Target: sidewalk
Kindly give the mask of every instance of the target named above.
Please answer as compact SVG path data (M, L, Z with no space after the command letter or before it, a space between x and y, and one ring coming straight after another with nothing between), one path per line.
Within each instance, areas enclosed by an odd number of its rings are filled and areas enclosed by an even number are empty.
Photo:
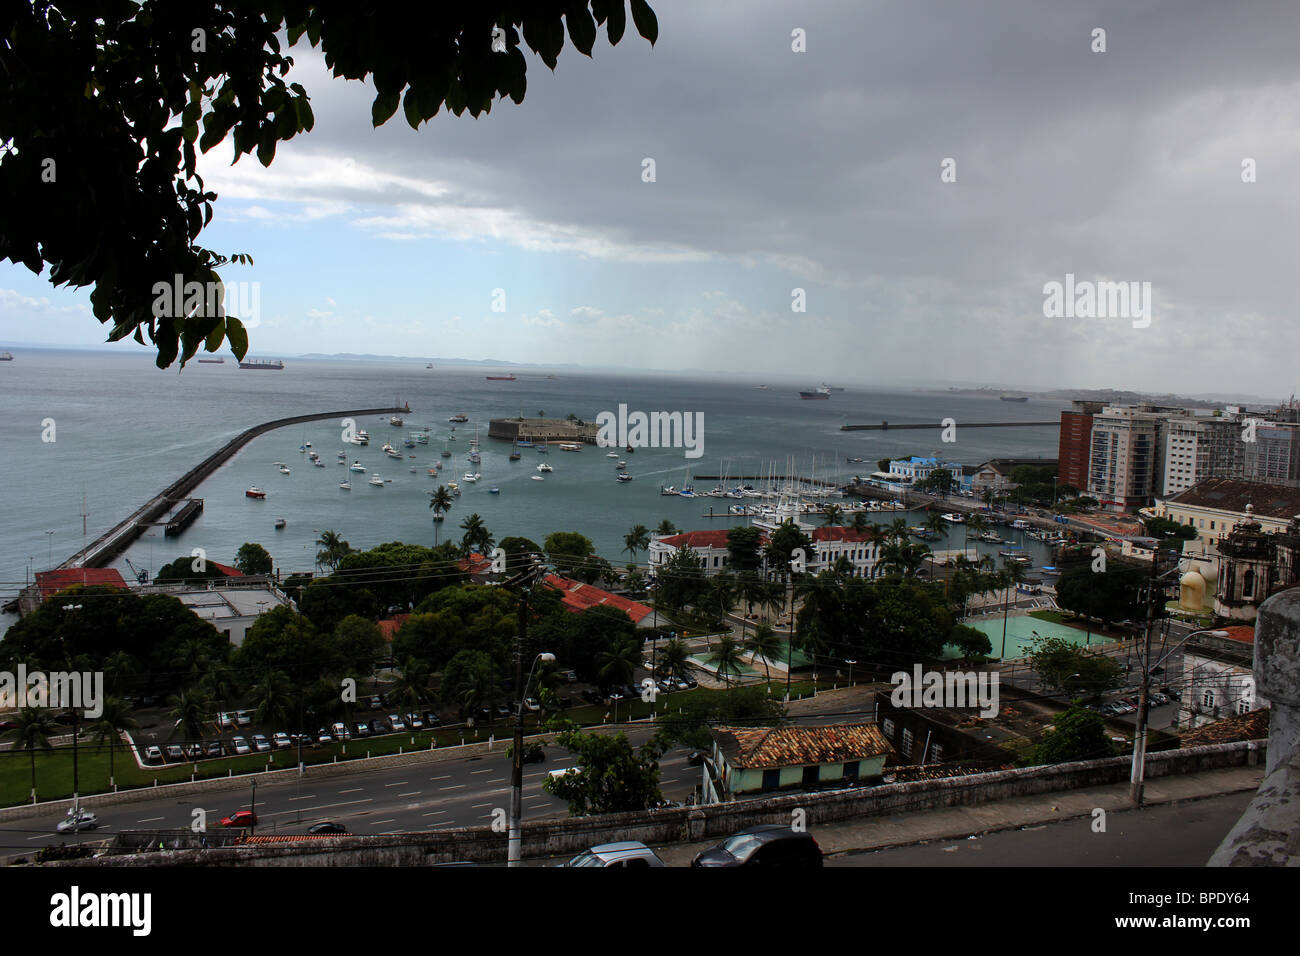
M988 804L947 808L910 814L868 817L819 826L811 812L807 824L826 855L953 839L1074 818L1087 818L1097 806L1109 812L1131 809L1127 783L1004 800ZM1176 775L1148 780L1145 786L1145 804L1154 805L1201 799L1223 794L1257 789L1264 776L1263 766L1239 767L1187 775ZM668 866L687 866L697 853L719 842L720 838L654 848Z

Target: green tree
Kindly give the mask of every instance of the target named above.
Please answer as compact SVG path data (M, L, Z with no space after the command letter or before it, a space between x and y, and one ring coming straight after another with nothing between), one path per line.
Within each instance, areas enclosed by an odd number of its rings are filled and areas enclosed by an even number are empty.
M783 576L788 575L793 553L797 549L803 549L806 561L811 562L814 552L812 539L790 519L786 519L773 530L769 537L766 553L769 566L774 572Z
M213 563L205 561L200 564L201 570L197 571L193 568L197 560L188 555L179 557L161 568L154 576L154 583L197 582L205 582L209 580L225 580L226 574Z
M635 751L622 732L612 735L583 732L571 726L557 736L557 743L573 753L579 766L579 772L547 779L543 786L547 791L568 801L570 816L642 811L659 804L663 798L659 786L659 759L664 751L662 745L655 737Z
M465 649L458 652L448 663L443 671L442 682L445 700L455 701L462 718L475 714L480 707L497 693L499 685L496 669L491 657L481 651Z
M742 676L743 670L741 662L740 646L734 636L728 634L721 637L713 648L709 661L714 667L716 672L725 684L729 685L733 677L738 680Z
M598 575L598 571L591 559L595 552L594 544L586 537L576 532L553 532L544 539L543 547L549 559L559 574L574 577L592 584Z
M342 558L353 551L348 542L344 540L335 532L330 529L322 532L315 544L320 548L316 555L316 564L321 567L326 567L332 571L336 569Z
M15 726L5 733L6 738L12 740L16 751L26 750L29 754L31 774L31 792L34 800L37 790L35 755L36 749L51 750L52 746L49 737L54 735L57 729L53 719L47 710L33 707L24 707L18 711L13 720Z
M1097 759L1112 756L1113 749L1108 737L1103 718L1098 714L1075 703L1055 717L1052 728L1045 733L1034 750L1034 764L1048 764Z
M991 654L992 644L989 638L984 632L968 625L959 624L954 626L948 637L947 644L957 647L964 657L969 658Z
M671 520L664 518L655 529L655 533L661 536L670 536L678 534L679 531Z
M182 10L167 0L137 0L88 9L35 0L3 7L0 35L22 41L22 56L6 54L0 109L8 149L0 166L0 203L6 211L0 256L39 274L48 263L53 285L90 286L94 318L109 326L109 340L151 337L160 368L227 343L242 359L248 336L238 317L224 314L219 293L160 318L154 306L156 282L190 281L220 283L219 266L252 258L221 255L196 244L199 234L212 218L215 198L197 172L198 155L232 139L234 160L255 151L260 164L271 165L278 144L313 129L314 117L306 88L285 78L293 62L282 45L318 47L333 77L374 82L370 120L378 128L399 111L413 130L443 110L480 117L499 97L522 103L526 89L526 45L553 71L567 34L575 49L590 57L602 24L612 45L622 38L629 8L636 31L653 45L658 35L657 17L644 0L540 0L530 4L462 2L409 9L387 17L356 5L219 2ZM492 32L501 29L499 50Z
M658 719L664 750L674 744L697 749L704 749L711 746L709 727L719 725L751 727L774 727L784 722L786 713L781 704L772 698L765 687L758 684L724 690L698 690L684 697L676 710L665 710Z
M756 627L754 632L744 644L744 648L763 661L768 682L771 682L770 667L770 660L780 657L782 649L782 643L771 626L766 623L761 623Z
M539 544L525 537L509 536L502 539L497 545L506 553L506 575L513 575L530 566L534 560L540 561L543 557L543 549Z
M184 740L195 741L202 738L204 726L208 723L212 715L210 700L197 689L187 689L169 697L167 702L170 709L167 716L175 722L168 738L174 738L179 730Z
M635 670L641 663L640 645L636 641L628 639L619 642L608 650L600 653L596 659L600 667L598 674L602 686L606 688L622 686L630 683Z
M728 568L738 575L745 572L757 573L761 566L762 529L752 526L739 526L729 529L726 536L728 555Z
M689 650L682 639L672 638L658 652L656 662L658 673L676 678L685 676L690 670Z
M295 698L290 680L284 672L278 669L268 668L260 676L256 683L250 688L250 699L254 706L256 719L259 725L273 724L281 727L285 721L295 708Z
M492 551L495 545L494 538L487 528L480 515L476 513L472 513L463 520L460 526L464 532L461 541L461 549L465 556L475 552L486 556Z
M239 548L233 564L245 575L268 575L272 573L273 567L273 562L271 557L264 547L256 543L245 543Z
M1045 688L1069 694L1084 693L1091 696L1100 695L1104 690L1118 685L1123 680L1123 672L1119 664L1110 657L1077 646L1057 637L1044 638L1040 637L1031 643L1030 664Z
M90 725L89 729L92 733L94 742L100 746L107 744L110 758L110 780L115 779L115 752L121 744L121 734L127 731L139 729L139 723L134 717L133 708L120 697L110 696L103 701L100 717Z
M635 562L636 553L648 549L650 541L650 531L643 525L636 523L624 537L624 546L623 551L629 554L633 562Z
M676 550L659 565L656 588L660 603L671 612L681 610L689 604L694 604L706 594L709 586L706 578L703 558L687 545Z
M368 675L372 673L375 663L383 653L385 646L383 634L374 622L358 615L348 615L341 620L333 630L331 642L334 646L334 654L343 672L352 675Z

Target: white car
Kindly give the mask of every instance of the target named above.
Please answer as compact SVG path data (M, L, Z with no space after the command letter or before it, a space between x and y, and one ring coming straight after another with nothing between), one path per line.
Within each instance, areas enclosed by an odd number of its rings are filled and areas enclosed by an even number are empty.
M571 774L577 774L581 772L581 768L574 767L551 770L548 774L548 779L560 779L566 777Z
M406 725L399 715L394 714L389 716L388 720L394 732L401 732L407 730Z
M61 833L96 828L99 824L95 814L83 809L78 811L69 810L67 818L57 824L56 831Z
M286 749L292 747L292 740L285 732L278 732L274 734L272 739L275 747L281 749Z
M267 752L271 750L271 744L264 735L258 734L252 737L252 743L255 749L259 752Z
M531 712L535 712L540 710L540 704L536 698L529 697L524 700L524 705L527 710Z
M251 749L246 739L242 737L233 737L232 744L237 755L243 755L251 753Z
M155 762L159 763L163 763L163 755L161 749L156 746L151 746L146 749L144 761L151 763Z

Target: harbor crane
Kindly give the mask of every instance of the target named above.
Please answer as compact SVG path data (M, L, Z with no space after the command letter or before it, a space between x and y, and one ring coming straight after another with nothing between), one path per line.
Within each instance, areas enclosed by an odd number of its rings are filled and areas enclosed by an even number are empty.
M125 562L133 573L140 584L147 584L149 581L149 571L137 568L129 559L124 557Z

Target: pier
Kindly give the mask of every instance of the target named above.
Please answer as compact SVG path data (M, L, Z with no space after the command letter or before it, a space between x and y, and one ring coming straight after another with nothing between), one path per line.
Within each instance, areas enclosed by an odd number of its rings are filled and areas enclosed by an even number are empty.
M358 418L362 416L406 413L410 410L402 406L306 414L274 420L257 425L243 431L144 504L124 520L59 565L59 569L105 566L139 537L144 529L158 523L166 524L166 536L177 534L202 511L202 499L191 499L170 520L158 522L176 503L186 500L196 487L253 439L265 433L285 426L332 418Z
M942 423L896 423L891 425L887 420L877 424L847 424L839 426L841 431L875 430L882 431L912 429L940 429L947 427ZM1059 420L1048 422L956 422L954 427L963 428L1018 427L1059 427Z
M790 483L791 482L835 488L840 488L842 483L833 481L798 476L770 475L734 475L722 476L711 474L697 474L692 479L696 481L725 481L729 482L754 481Z
M142 530L147 528L160 526L164 527L164 537L176 537L194 521L203 510L204 500L200 498L184 499L184 504L169 519L153 522L138 522L137 527Z

